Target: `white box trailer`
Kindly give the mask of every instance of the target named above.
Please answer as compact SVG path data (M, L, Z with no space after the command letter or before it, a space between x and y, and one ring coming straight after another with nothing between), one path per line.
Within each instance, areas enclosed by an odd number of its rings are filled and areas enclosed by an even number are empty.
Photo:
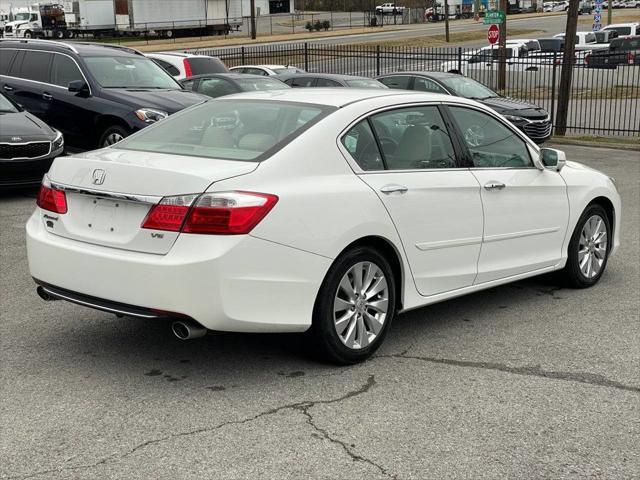
M64 0L65 17L68 29L95 30L115 30L115 21L114 4L113 0Z
M227 16L225 12L237 12L231 6L237 4L240 0L129 0L126 6L126 12L119 12L116 16L117 30L137 34L144 32L154 33L166 37L171 37L178 33L208 34L236 29L242 24L242 16ZM228 7L224 4L228 3Z

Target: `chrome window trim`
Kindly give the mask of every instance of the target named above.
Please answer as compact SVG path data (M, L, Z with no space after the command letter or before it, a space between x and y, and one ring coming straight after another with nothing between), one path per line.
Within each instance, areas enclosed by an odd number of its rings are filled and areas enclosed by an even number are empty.
M39 141L32 141L19 143L5 142L0 142L0 145L8 145L12 146L23 145L27 145L37 143L49 143L49 149L46 154L35 157L17 157L5 159L0 158L0 161L28 160L35 160L44 158L48 156L52 153L52 146L53 142L46 140Z
M98 190L82 187L78 187L64 184L53 181L46 177L44 181L48 181L52 188L66 192L74 193L102 198L111 199L135 203L139 203L153 205L158 204L162 198L161 196L141 195Z
M30 48L3 48L2 50L30 51L35 51L54 54L67 56L69 58L75 63L83 78L86 84L89 89L89 95L92 95L92 91L91 86L86 77L82 69L78 63L75 58L65 53L52 51L42 50ZM16 77L9 75L0 75L0 77L4 77L24 81L45 85L64 90L68 92L68 87L65 87L50 83L37 81L20 77ZM51 76L51 70L50 73Z
M520 130L508 121L500 117L497 112L485 110L474 105L452 101L425 101L421 102L411 102L382 107L371 110L361 115L338 134L336 141L338 147L343 156L354 171L355 175L369 174L415 172L427 172L473 170L523 170L538 169L532 156L532 150L539 154L539 147ZM440 105L466 108L470 108L486 114L500 122L524 141L531 158L530 158L532 165L525 167L468 167L446 168L414 169L386 170L363 170L351 155L341 141L341 139L352 127L361 121L375 114L386 111L401 108L409 108L413 106L437 106ZM451 96L452 99L459 97Z

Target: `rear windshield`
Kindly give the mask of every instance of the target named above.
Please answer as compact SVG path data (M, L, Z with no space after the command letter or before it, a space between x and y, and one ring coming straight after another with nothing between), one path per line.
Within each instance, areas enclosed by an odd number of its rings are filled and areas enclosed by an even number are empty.
M191 70L191 75L197 75L215 73L225 73L229 71L225 64L220 59L213 57L204 57L189 57L187 60Z
M374 88L383 89L388 88L380 82L376 80L372 79L358 79L356 80L347 80L346 82L349 87L356 88Z
M640 49L640 36L636 37L615 39L611 42L610 47L611 50L623 50L623 51Z
M274 90L289 89L290 87L286 84L278 80L262 77L258 77L254 78L241 78L236 80L237 83L243 91L253 91Z
M116 148L131 150L202 157L215 159L257 162L264 160L277 151L312 125L336 108L310 104L261 100L221 99L207 102L180 112L118 143Z

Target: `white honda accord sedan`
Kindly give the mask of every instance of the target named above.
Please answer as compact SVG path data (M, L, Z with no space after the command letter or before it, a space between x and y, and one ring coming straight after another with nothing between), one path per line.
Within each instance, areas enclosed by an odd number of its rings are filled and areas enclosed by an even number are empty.
M201 336L209 330L243 332L306 332L328 359L342 364L366 359L380 346L396 313L557 269L572 287L590 287L598 281L619 244L620 198L611 177L577 163L567 161L562 151L540 148L500 115L477 103L462 98L414 92L341 89L298 89L240 94L209 101L176 114L106 149L57 159L42 184L36 210L26 226L30 271L44 300L61 299L119 315L173 320L174 334L183 339Z

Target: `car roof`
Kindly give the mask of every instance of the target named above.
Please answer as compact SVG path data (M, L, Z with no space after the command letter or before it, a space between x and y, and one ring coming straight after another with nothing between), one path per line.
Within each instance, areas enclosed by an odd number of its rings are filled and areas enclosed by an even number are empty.
M320 105L340 108L350 104L380 97L407 96L420 96L422 101L442 101L445 97L449 102L453 97L445 95L411 91L386 89L382 90L374 89L342 88L340 89L330 88L300 88L266 91L255 91L225 96L225 99L236 97L245 99L268 100L276 100L280 101Z
M256 64L252 65L241 65L230 68L266 68L270 69L279 68L295 68L297 67L281 65L261 64Z
M408 75L429 77L438 79L441 78L462 77L460 74L444 72L430 71L402 71L396 72L379 76L378 78L383 77Z
M640 23L636 22L631 22L633 23L624 23L612 24L607 26L603 28L603 30L610 29L616 27L625 27L636 26L640 26Z
M103 44L87 42L66 42L36 39L24 39L18 38L16 39L4 39L0 40L0 47L13 48L35 48L46 51L67 53L72 52L82 56L144 56L141 52L132 48L110 44Z
M283 78L285 75L287 79L294 78L303 78L308 77L317 78L321 78L337 80L371 80L371 78L362 76L358 76L342 74L320 73L292 73L290 74L282 74Z
M226 78L232 80L257 79L271 81L278 81L274 77L270 77L262 75L246 74L234 73L232 72L224 73L212 73L195 75L186 78L181 81L196 80L206 78L215 78L219 77Z

